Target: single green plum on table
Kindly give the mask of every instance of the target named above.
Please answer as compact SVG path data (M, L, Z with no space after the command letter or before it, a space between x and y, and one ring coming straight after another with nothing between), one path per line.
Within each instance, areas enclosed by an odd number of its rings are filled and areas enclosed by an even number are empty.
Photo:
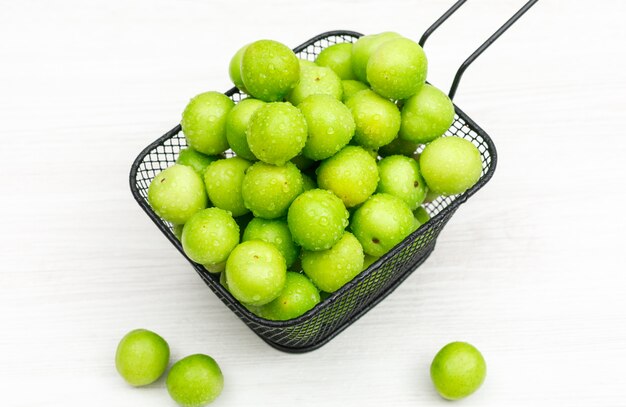
M346 231L339 241L329 249L318 251L303 251L302 258L302 265L304 272L313 282L318 287L323 291L331 293L336 291L350 281L363 270L364 258L363 248L354 235Z
M282 166L275 166L261 162L257 162L249 168L243 180L242 187L242 197L247 208L250 209L255 216L267 219L273 219L285 216L290 205L296 197L302 193L303 189L303 179L301 173L293 163L289 162Z
M246 92L258 99L268 102L274 102L282 100L298 83L300 78L300 63L293 51L283 44L272 40L260 40L247 45L241 58L240 73Z
M186 357L175 363L170 370L166 382L166 387L172 399L182 407L202 407L212 402L221 394L224 384L224 379L223 374L218 364L212 357L202 354L195 354Z
M206 266L216 265L225 261L239 242L240 236L239 227L229 212L218 208L208 208L196 213L184 226L181 241L185 254L192 260Z
M254 306L259 306L267 304L277 298L284 287L286 278L286 265L284 257L275 245L261 240L250 240L240 244L233 250L226 263L226 280L228 288L232 295L242 303Z
M482 384L486 376L486 364L482 355L475 347L468 343L464 342L452 342L442 348L437 354L433 360L430 369L430 375L436 390L444 398L450 400L458 400L467 397L476 391Z
M323 189L313 189L303 193L294 200L288 211L288 225L294 241L304 249L312 251L329 249L341 238L348 223L349 214L341 200L331 192Z
M124 336L118 345L115 359L116 369L126 382L135 387L144 386L152 383L159 379L165 371L169 362L170 350L166 341L159 335L151 331L143 329L137 329L130 332Z
M216 155L221 153L228 149L228 143L226 137L226 118L231 109L234 107L234 102L222 93L211 91L196 95L187 105L182 115L181 126L186 139L189 146L201 153L208 155Z
M276 165L282 165L297 156L303 149L308 137L306 120L298 108L286 102L267 103L258 109L252 116L246 133L248 145L255 157L266 163Z
M229 158L216 161L209 165L204 174L205 185L209 198L215 207L231 212L232 216L237 217L246 214L250 210L245 206L242 194L242 184L247 169L251 166L251 162L239 157L235 156Z
M155 213L163 219L174 224L184 224L197 212L205 208L208 203L208 199L204 184L201 177L190 167L178 164L176 164L157 174L151 182L148 191L148 201Z

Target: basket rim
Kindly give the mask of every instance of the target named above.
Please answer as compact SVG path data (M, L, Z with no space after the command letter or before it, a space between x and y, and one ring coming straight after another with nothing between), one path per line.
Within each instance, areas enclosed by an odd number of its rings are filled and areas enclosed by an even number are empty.
M461 119L484 140L487 145L491 160L489 168L471 188L456 197L454 201L421 226L338 290L333 293L310 310L298 317L287 321L273 321L259 317L248 310L225 289L215 277L220 274L209 273L200 265L194 262L185 254L181 243L168 228L164 226L162 219L154 212L148 203L141 195L136 183L139 166L150 152L167 140L175 136L183 130L179 124L151 143L142 150L132 163L129 178L130 188L134 198L140 206L166 237L191 264L205 282L210 285L211 289L218 292L223 297L222 301L228 306L233 306L246 321L263 327L272 328L288 328L306 322L338 300L360 282L366 278L402 249L430 229L424 226L437 222L457 209L487 183L493 176L497 163L497 150L492 140L484 130L455 104L454 105L456 115ZM357 38L363 35L357 32L344 30L334 30L319 34L294 49L294 53L300 52L317 41L335 35L349 35ZM378 298L374 298L361 309L368 310L377 303ZM228 97L240 91L236 86L223 93ZM339 327L348 326L347 322L355 320L354 316L343 322ZM278 347L282 350L298 348ZM358 316L364 315L359 309ZM386 296L381 294L381 300ZM330 339L336 335L329 335ZM260 336L267 342L266 338ZM338 329L337 334L342 330Z

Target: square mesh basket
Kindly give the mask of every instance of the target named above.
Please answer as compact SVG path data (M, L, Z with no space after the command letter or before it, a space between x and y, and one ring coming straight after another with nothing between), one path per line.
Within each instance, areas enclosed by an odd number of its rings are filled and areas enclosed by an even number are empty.
M240 304L219 282L219 275L209 273L200 265L188 259L196 271L208 286L245 324L270 345L280 350L294 353L310 351L322 346L355 321L388 295L422 263L427 259L434 247L439 233L460 205L476 192L491 178L496 166L496 149L488 135L456 106L455 121L443 137L459 137L469 140L479 149L482 160L482 173L478 183L461 195L441 197L424 206L432 218L350 282L305 314L295 319L287 321L268 321L253 314ZM180 150L186 147L186 141L178 125L144 149L133 163L130 174L130 186L135 199L162 232L184 256L182 246L172 231L172 225L159 218L151 208L147 200L147 192L151 181L157 173L174 164ZM299 58L313 61L322 49L337 43L355 42L362 34L349 31L331 31L314 37L294 49ZM247 97L234 87L225 94L237 102Z

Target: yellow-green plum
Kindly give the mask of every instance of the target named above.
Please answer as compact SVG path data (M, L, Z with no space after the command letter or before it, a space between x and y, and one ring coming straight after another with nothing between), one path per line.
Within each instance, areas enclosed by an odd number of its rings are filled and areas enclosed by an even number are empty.
M284 287L286 279L286 266L284 257L275 245L261 240L250 240L240 244L233 250L226 263L226 281L230 292L236 299L245 304L256 306L267 304L277 298Z
M399 132L399 137L404 140L412 141L421 144L425 144L430 142L443 135L449 128L453 122L455 112L453 104L446 94L435 87L426 83L418 92L404 102L401 115L401 126Z
M298 107L307 121L308 137L302 152L304 156L313 160L322 160L330 157L346 146L353 136L355 131L355 124L350 111L344 104L328 95L318 94L307 97Z
M341 200L331 192L323 189L312 189L301 194L292 203L288 211L288 225L294 241L304 249L309 251L324 250L331 248L341 238L348 223L349 214Z
M287 272L285 285L278 297L269 303L255 309L255 313L265 319L282 321L297 318L313 308L320 302L320 294L318 289L307 277L299 273L293 272Z
M224 262L238 243L240 238L239 227L229 212L218 208L207 208L197 213L188 220L183 229L181 241L185 254L192 260L205 266L215 265Z
M362 246L353 234L345 232L339 241L329 249L318 251L303 251L302 256L302 266L305 273L313 282L313 283L323 291L333 293L350 281L363 270L364 255Z
M248 146L247 137L247 131L251 118L256 111L266 103L257 99L248 98L241 101L230 111L227 117L226 128L226 138L231 149L240 157L250 161L256 161L257 159Z
M243 180L242 187L242 195L245 206L253 212L254 216L269 219L279 218L285 216L290 205L296 197L302 193L303 189L303 181L301 173L295 165L290 162L282 166L275 166L261 162L257 162L249 168Z
M376 149L389 143L397 137L401 122L401 115L395 104L370 90L364 90L359 92L346 101L346 105L350 110L356 124L356 129L353 141L364 147L372 149Z
M209 155L215 155L224 152L228 147L226 136L226 118L229 112L234 107L234 102L222 93L211 91L196 95L187 105L182 115L181 126L186 139L189 146L202 153Z
M235 217L243 215L249 211L244 203L242 195L242 185L246 170L251 166L251 162L239 157L235 156L229 158L216 161L209 165L205 172L204 179L206 188L209 198L215 207L229 211Z
M284 257L287 268L291 267L298 257L301 250L293 240L285 219L273 219L271 220L259 218L254 218L247 226L243 234L242 241L261 240L275 245Z
M342 100L344 103L350 98L357 93L363 90L367 90L370 88L365 84L355 80L342 80L343 95Z
M418 208L413 211L414 216L420 224L421 225L425 224L426 223L430 220L430 215L427 210L424 207L420 206Z
M242 56L240 65L241 77L247 93L258 99L268 102L280 101L298 84L300 76L300 63L293 51L283 44L270 40L259 40L246 46Z
M252 115L247 131L247 142L252 153L260 160L269 164L282 165L298 155L304 147L307 140L307 123L300 110L289 103L283 102L267 103L261 107Z
M389 40L403 37L399 34L394 32L383 32L383 33L367 35L361 37L353 44L352 51L352 66L353 72L358 80L365 83L367 82L367 75L366 70L370 57L376 50L379 46Z
M176 164L184 165L188 166L195 170L199 175L203 176L205 171L209 164L221 158L222 157L216 156L208 156L197 151L190 147L180 150L180 152L176 160Z
M208 200L204 185L201 176L196 173L191 167L176 164L157 174L152 181L148 190L148 201L155 212L159 216L163 219L174 224L183 224L197 212L203 209L207 206Z
M435 140L426 146L420 157L420 170L429 188L436 193L444 196L459 194L472 187L480 177L482 169L482 162L480 152L470 141L457 137L443 137Z
M343 80L351 80L356 79L352 69L352 62L351 58L353 45L350 43L338 43L340 44L335 44L322 50L314 62L320 66L324 66L330 68Z
M118 345L116 352L115 362L117 371L123 378L129 384L136 387L147 385L156 381L165 371L169 362L170 350L166 341L159 335L151 331L143 329L137 329L130 332L124 336Z
M378 162L378 171L380 179L377 188L377 192L391 194L403 200L411 210L415 210L423 201L427 192L427 187L420 173L418 164L416 160L412 158L400 155L393 155L383 159Z
M323 161L317 170L317 182L320 188L326 189L331 191L341 199L346 207L350 208L358 205L367 200L376 190L379 178L376 160L369 152L358 146L347 146L334 156Z
M172 399L182 407L202 407L212 402L221 394L224 384L224 379L223 374L218 364L212 357L202 354L195 354L186 357L175 363L170 370L166 381L166 385L168 392Z
M306 98L311 95L322 94L328 95L340 101L342 98L343 90L341 80L333 70L326 67L314 65L301 65L300 81L286 97L286 100L297 106Z
M378 153L381 157L385 157L393 155L403 155L409 157L413 157L416 151L420 144L410 141L404 140L400 138L397 138L390 143L386 145L381 147L378 151Z
M247 93L241 75L241 64L244 52L246 51L248 45L245 45L238 50L232 58L229 65L229 74L230 78L236 87L242 91Z
M443 347L437 354L433 360L430 369L430 375L436 390L444 398L450 400L458 400L467 397L476 391L482 384L486 376L486 364L482 355L475 347L468 343L462 342L452 342Z
M354 212L350 228L363 247L364 252L372 256L380 257L399 243L418 227L417 223L410 209L401 199L389 194L380 193L374 195Z
M420 45L409 39L403 38L396 38L383 43L371 54L366 69L367 79L373 90L381 96L391 99L405 99L415 94L425 83L427 71L427 61L426 56Z

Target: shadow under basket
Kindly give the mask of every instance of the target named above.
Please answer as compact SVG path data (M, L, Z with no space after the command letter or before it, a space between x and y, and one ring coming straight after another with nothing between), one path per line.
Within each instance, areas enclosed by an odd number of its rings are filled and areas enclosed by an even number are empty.
M490 137L463 112L455 106L456 113L454 122L443 137L460 137L471 141L480 151L482 162L482 174L476 185L460 195L439 198L424 206L432 218L350 282L305 314L295 319L287 321L270 321L257 317L240 304L219 282L219 275L209 273L200 265L188 259L205 283L246 325L271 346L283 351L295 353L311 351L322 346L354 322L387 296L421 264L426 260L434 248L439 233L460 205L487 183L492 176L496 165L496 149ZM130 184L133 195L139 204L161 231L184 256L182 246L172 231L172 225L159 218L147 202L147 192L151 181L156 174L174 164L180 150L186 147L186 141L179 125L145 148L134 161L130 174ZM318 35L293 50L300 58L313 61L322 49L337 43L356 41L361 34L349 31L333 31ZM236 102L247 97L234 88L225 93Z

